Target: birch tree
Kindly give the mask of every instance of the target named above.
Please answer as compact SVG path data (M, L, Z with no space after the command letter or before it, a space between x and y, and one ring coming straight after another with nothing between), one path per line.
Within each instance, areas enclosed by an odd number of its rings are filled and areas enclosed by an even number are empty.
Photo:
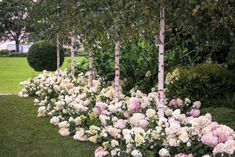
M155 41L159 43L156 43L159 49L158 62L159 63L158 68L158 100L159 98L158 106L159 116L162 117L164 116L164 101L165 97L164 92L164 47L165 41L164 43L165 37L165 13L164 6L161 6L160 10L160 14L159 35L159 40L155 39L157 40ZM156 38L158 38L157 36Z
M75 50L74 45L75 47L74 43L75 45L75 38L73 33L71 33L71 44L70 48L71 56L71 66L70 64L71 68L71 72L74 76L75 68L74 53Z
M59 33L57 33L56 36L56 48L57 56L56 54L57 58L57 70L61 69L60 68L60 44L59 37Z
M109 1L103 0L105 1L100 1L103 11L101 15L101 19L102 23L101 24L103 27L103 34L105 34L109 40L113 40L114 44L115 67L114 89L114 97L115 103L118 103L119 99L120 89L120 68L121 50L121 46L123 42L130 40L134 40L133 36L135 35L134 30L135 25L135 20L138 16L135 12L135 6L137 2L131 1L117 1L113 0Z
M91 89L93 86L94 73L93 64L93 51L90 47L88 50L88 58L89 68L89 72L88 76L89 74L88 79L88 85Z

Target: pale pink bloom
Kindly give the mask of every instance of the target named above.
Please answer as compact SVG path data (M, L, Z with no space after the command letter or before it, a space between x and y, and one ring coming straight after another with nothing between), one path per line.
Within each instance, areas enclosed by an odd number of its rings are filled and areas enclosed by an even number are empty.
M184 121L184 124L188 124L192 121L191 120L195 119L191 116L190 117L186 117Z
M176 108L178 106L177 101L176 99L172 99L169 103L169 106L175 107Z
M144 103L141 103L141 108L145 109L148 105L146 102L142 102Z
M225 152L225 145L222 143L220 143L214 147L213 151L213 155L215 155L219 153Z
M206 113L208 114L205 114L205 116L210 122L212 119L212 115L210 113Z
M116 128L108 128L107 131L113 138L117 138L120 134L119 135L120 131L120 130Z
M194 102L192 107L198 109L201 107L201 102L200 101L196 101Z
M117 120L114 124L114 126L120 129L121 129L125 128L126 124L126 122L122 119Z
M198 117L200 114L200 110L196 109L192 109L190 112L190 115L194 117Z
M218 143L222 143L228 140L228 137L225 135L219 135L217 136L218 138Z
M147 127L149 123L146 119L143 119L139 121L139 127L144 128L146 128Z
M141 107L140 103L137 98L133 97L131 99L130 97L130 102L129 107L128 107L131 112L138 112L141 108Z
M108 105L105 103L101 102L97 102L94 108L93 107L93 112L97 114L97 115L104 114L106 113L106 109Z
M217 145L218 143L218 138L217 137L213 135L214 134L210 132L208 133L203 135L201 138L202 143L203 143L211 147L213 147Z
M130 113L127 111L126 111L123 113L124 117L129 118L130 117Z
M80 111L84 113L85 112L87 112L88 108L89 107L84 107L86 106L82 107L81 106Z
M59 130L59 134L62 136L66 136L70 135L69 129L67 128L62 128Z
M109 154L108 151L107 151L102 147L98 147L95 151L95 157L104 157L108 155Z
M160 157L165 157L170 156L169 151L167 149L163 148L159 150L159 153Z

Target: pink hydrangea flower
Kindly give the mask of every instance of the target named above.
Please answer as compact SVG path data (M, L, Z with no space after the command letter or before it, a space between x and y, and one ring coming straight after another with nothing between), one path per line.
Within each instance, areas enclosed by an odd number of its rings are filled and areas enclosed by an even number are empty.
M169 102L169 106L177 108L178 105L177 100L178 99L173 99Z
M200 110L198 109L193 109L190 111L190 115L193 117L198 117L200 114Z
M221 143L222 143L228 140L228 137L225 135L220 135L216 136L218 137L218 142Z
M94 108L93 107L93 112L97 114L97 115L104 114L106 113L106 109L108 105L105 103L101 102L97 102Z
M109 154L108 151L107 151L102 147L98 147L95 151L95 157L104 157L108 155Z
M132 112L139 112L140 108L141 110L141 105L137 98L133 97L131 98L130 99L129 110Z
M139 127L144 128L146 128L148 126L149 122L145 119L141 120L139 122Z
M125 128L126 124L124 120L122 119L117 120L114 124L114 126L120 129L121 129Z
M218 143L219 142L217 137L213 135L214 134L210 132L208 133L203 135L201 139L202 143L203 143L211 147L213 147L217 145Z

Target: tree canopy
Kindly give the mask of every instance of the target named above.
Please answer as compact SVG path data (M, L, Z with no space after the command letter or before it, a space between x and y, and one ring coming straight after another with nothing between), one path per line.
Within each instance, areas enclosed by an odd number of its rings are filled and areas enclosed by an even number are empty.
M19 52L19 44L28 34L30 29L30 25L28 15L28 10L30 9L31 5L32 2L29 0L19 1L21 0L4 0L0 1L0 36L3 40L12 39L16 42L16 52Z

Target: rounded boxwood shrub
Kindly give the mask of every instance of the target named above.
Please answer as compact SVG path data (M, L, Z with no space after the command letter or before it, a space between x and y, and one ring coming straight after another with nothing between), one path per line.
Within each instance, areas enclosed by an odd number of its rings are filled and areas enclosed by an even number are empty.
M56 46L51 43L47 41L37 41L39 42L35 42L30 48L28 53L27 58L29 64L34 70L39 71L47 70L50 71L54 71L57 69L56 64L57 66L56 48ZM63 64L64 60L64 52L62 51L60 51L60 66Z

